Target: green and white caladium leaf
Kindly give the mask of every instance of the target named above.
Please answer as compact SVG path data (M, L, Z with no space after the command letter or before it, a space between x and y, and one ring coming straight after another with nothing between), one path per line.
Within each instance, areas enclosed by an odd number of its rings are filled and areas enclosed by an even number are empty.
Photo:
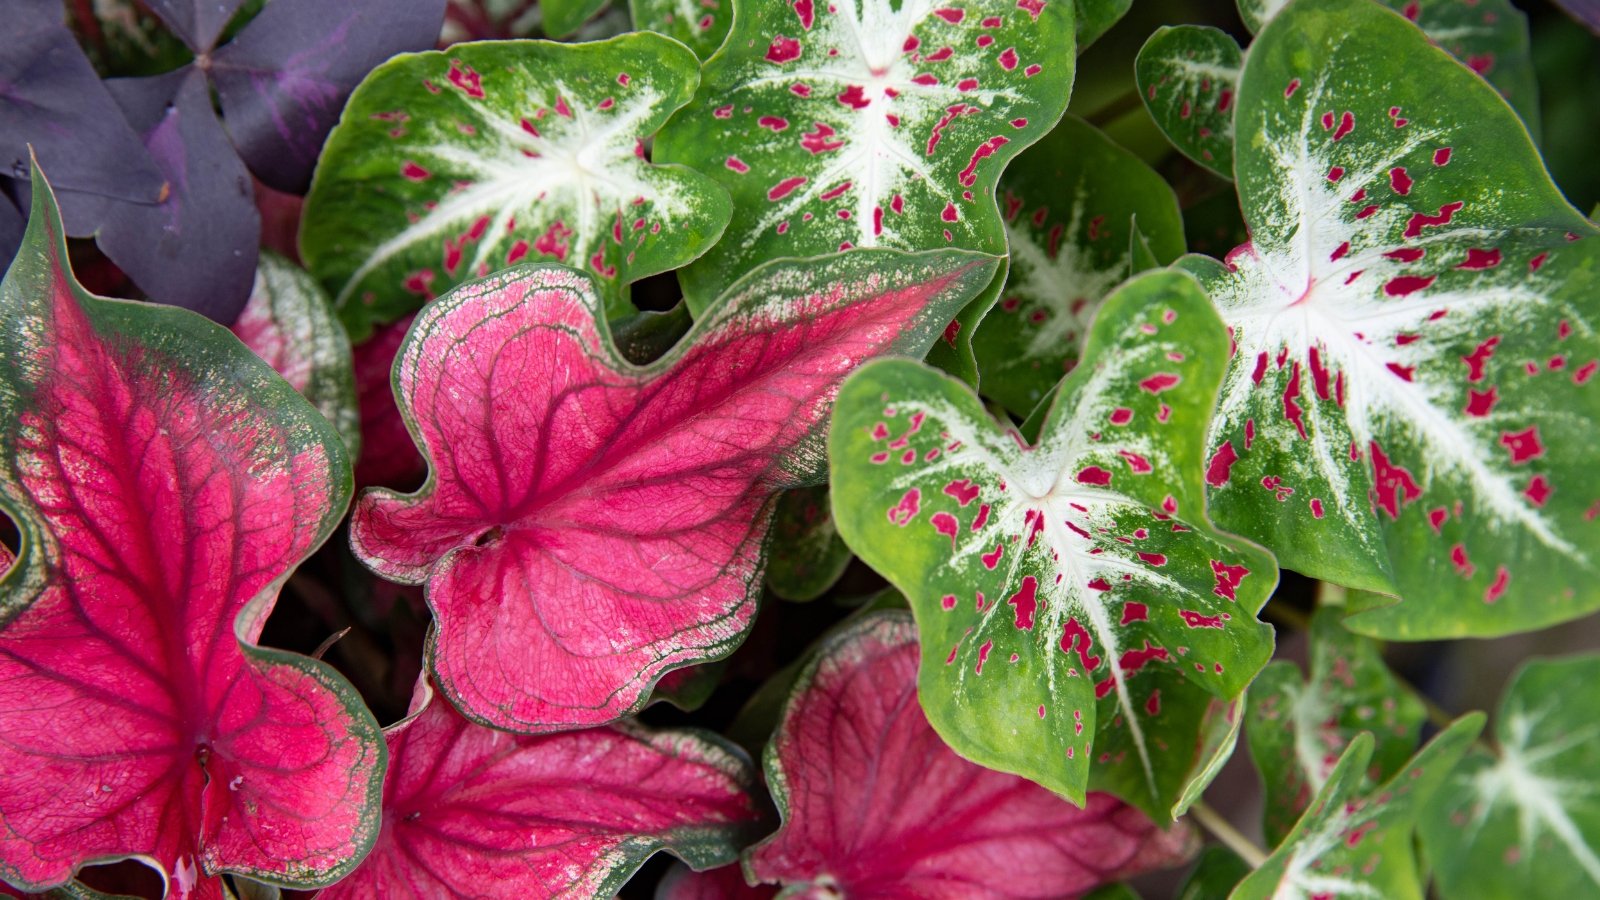
M1532 61L1526 16L1509 0L1377 0L1417 24L1431 39L1497 88L1536 134L1538 124L1538 88ZM1259 33L1266 22L1288 5L1288 0L1236 0L1241 17L1252 33Z
M972 339L985 394L1015 414L1028 415L1078 360L1087 327L1104 296L1131 273L1133 218L1159 264L1168 264L1184 251L1182 219L1174 192L1154 170L1081 119L1068 115L1049 135L1020 155L1000 180L1000 204L1012 260L998 304L978 328Z
M1003 255L1007 243L994 196L998 175L1017 153L1050 131L1065 109L1074 74L1073 5L1067 0L869 0L754 2L735 3L733 30L720 50L706 63L696 99L663 129L655 145L656 160L687 164L714 177L733 195L734 213L726 235L706 255L678 274L688 300L697 312L742 274L768 258L813 256L854 247L965 248ZM955 369L971 377L970 335L998 292L998 281L952 326L944 352Z
M1364 0L1294 3L1272 20L1248 53L1239 92L1237 176L1242 206L1254 240L1229 253L1226 263L1192 256L1179 263L1198 273L1232 333L1235 348L1207 445L1212 512L1221 526L1266 543L1284 566L1328 581L1403 596L1404 603L1354 616L1346 624L1365 633L1405 639L1496 634L1541 627L1599 607L1597 496L1586 484L1593 435L1600 424L1600 343L1592 301L1600 287L1600 240L1578 240L1596 230L1555 190L1520 122L1493 90L1434 46L1401 16Z
M260 255L253 291L231 330L243 343L269 364L337 428L352 458L359 458L360 429L351 346L325 292L311 275L280 255L264 250Z
M1196 721L1210 698L1236 698L1269 658L1271 630L1253 618L1276 583L1276 570L1268 553L1215 531L1206 520L1201 472L1203 434L1226 359L1226 336L1196 283L1178 272L1156 272L1136 278L1106 301L1091 330L1083 361L1063 381L1035 445L992 421L970 388L927 367L898 359L868 364L845 384L836 403L829 448L835 519L848 545L908 596L918 622L923 647L919 691L931 723L957 752L986 766L1023 775L1080 803L1096 779L1090 765L1105 756L1107 789L1163 818L1196 776Z
M1473 751L1422 815L1420 830L1426 851L1435 864L1441 897L1503 898L1595 896L1600 890L1600 745L1600 696L1594 689L1600 674L1600 656L1530 662L1514 676L1503 698L1496 721L1498 757L1479 747Z
M1389 900L1423 900L1425 894L1414 847L1416 821L1420 811L1441 788L1482 729L1484 718L1480 712L1463 716L1421 749L1402 770L1380 786L1363 790L1374 744L1370 734L1357 735L1342 755L1304 815L1266 861L1239 884L1229 900L1317 900L1321 898L1368 897Z
M769 544L766 577L767 587L780 598L801 602L813 600L825 593L842 575L852 558L851 552L840 537L833 521L827 484L790 490L781 496L774 516Z
M1243 53L1233 38L1219 29L1192 24L1159 28L1140 49L1135 64L1135 79L1141 97L1153 120L1175 147L1190 159L1223 178L1233 179L1234 108Z
M684 43L702 60L708 59L722 44L732 23L732 0L630 0L629 4L632 20L636 28L666 35Z
M1279 843L1325 783L1344 750L1358 733L1372 733L1375 743L1367 774L1375 783L1384 780L1405 764L1417 745L1425 710L1420 700L1389 671L1375 641L1348 632L1339 621L1344 612L1336 607L1324 607L1313 617L1311 629L1311 669L1309 681L1303 678L1298 666L1290 662L1275 662L1266 667L1251 687L1245 735L1265 788L1264 830L1269 843Z
M542 12L542 30L551 38L565 38L574 34L590 19L600 12L607 4L609 0L540 0L539 5Z
M376 69L355 91L323 154L305 209L300 242L308 267L327 287L352 337L361 341L379 324L398 319L451 287L520 262L562 262L591 272L606 293L607 308L614 316L628 310L626 284L683 265L717 239L731 214L728 198L710 179L681 166L653 166L645 157L643 141L694 94L699 62L682 45L659 35L640 33L577 46L535 41L470 43L446 51L403 55Z

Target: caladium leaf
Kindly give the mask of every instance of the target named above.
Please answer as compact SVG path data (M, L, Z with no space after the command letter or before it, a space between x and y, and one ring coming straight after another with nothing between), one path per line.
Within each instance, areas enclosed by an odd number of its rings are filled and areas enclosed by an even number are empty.
M543 0L540 4L543 16L542 23L544 32L552 38L564 38L570 36L607 5L608 0Z
M620 358L607 338L598 286L584 273L557 266L523 267L462 288L424 309L402 346L393 377L400 406L433 471L416 495L369 490L356 505L351 533L354 551L382 577L425 585L436 620L428 657L442 692L471 719L509 730L548 731L607 722L637 709L664 671L724 656L743 639L760 593L763 544L776 491L821 480L821 435L832 396L847 372L868 357L890 352L922 353L943 326L993 275L993 260L957 250L916 255L878 251L765 266L734 287L672 353L640 368Z
M489 42L400 57L379 68L355 91L340 124L330 137L306 204L300 244L308 266L327 286L353 338L363 340L376 324L392 321L453 286L520 262L556 261L583 268L599 279L613 315L628 311L626 285L635 279L682 266L717 239L729 217L728 197L710 178L680 166L656 166L645 160L642 142L694 94L699 62L683 46L659 35L639 33L577 46L538 42Z
M94 298L72 280L54 198L36 171L33 213L23 247L0 289L0 339L7 359L27 360L0 375L0 502L23 536L19 558L0 584L0 849L0 878L30 891L63 884L85 863L139 856L162 869L176 897L215 896L223 870L299 887L325 884L347 873L375 837L384 748L377 724L347 681L319 661L254 645L288 571L322 542L342 517L350 489L349 465L334 427L225 330L184 310Z
M357 486L380 485L394 487L405 487L419 482L427 467L410 436L395 399L391 378L394 362L414 317L407 316L393 323L377 327L367 341L354 347L352 354L361 432L361 454L354 469Z
M1349 619L1355 630L1396 638L1505 633L1565 620L1600 606L1594 547L1596 497L1586 486L1589 438L1600 421L1600 340L1591 311L1600 241L1577 239L1596 231L1552 186L1524 129L1501 99L1397 14L1361 0L1293 4L1271 21L1248 53L1239 94L1237 171L1242 205L1254 239L1221 262L1188 258L1230 327L1235 347L1209 440L1206 476L1218 524L1266 543L1286 567L1336 583L1401 595L1406 602Z
M1313 618L1311 630L1311 672L1307 681L1293 662L1275 662L1264 669L1251 688L1246 731L1251 753L1265 787L1264 829L1268 842L1275 845L1285 836L1327 780L1340 755L1358 733L1372 733L1375 743L1367 774L1375 783L1386 779L1407 761L1417 744L1425 711L1421 701L1389 671L1375 642L1348 632L1339 621L1344 612L1337 607L1322 607Z
M1484 717L1477 713L1465 716L1434 738L1395 776L1369 792L1361 790L1374 746L1370 735L1360 735L1350 743L1304 815L1267 860L1242 881L1230 896L1232 900L1307 900L1323 897L1380 897L1389 900L1422 900L1425 894L1414 849L1414 832L1418 813L1441 788L1482 729Z
M732 0L630 0L629 5L632 20L637 28L667 35L685 44L702 60L707 60L722 44L732 23Z
M1162 831L1140 812L1104 794L1091 794L1081 810L1032 782L976 765L956 755L930 726L917 701L918 644L915 624L904 611L872 615L830 637L801 673L764 759L768 783L784 821L779 831L746 853L745 868L751 880L783 883L792 895L821 896L829 889L837 896L947 898L1019 898L1075 896L1117 878L1178 863L1194 850L1193 835L1182 823Z
M695 102L676 116L657 138L656 159L687 164L714 176L733 197L734 213L727 234L706 255L679 273L687 300L697 312L736 278L763 260L831 252L851 247L962 248L1004 254L1005 234L994 198L996 178L1017 153L1049 132L1063 113L1075 70L1072 5L1065 0L961 0L946 5L868 0L800 3L736 2L734 27L721 51L707 62ZM950 336L951 347L968 347L973 329L994 298L987 293Z
M1080 53L1100 37L1121 19L1132 6L1132 0L1074 0L1076 43L1076 49Z
M664 848L700 869L729 863L762 818L751 792L755 785L754 769L740 751L708 732L650 731L632 724L542 736L511 736L467 721L424 685L419 687L411 717L386 730L391 760L383 800L385 826L371 854L349 877L318 895L323 900L380 900L399 896L438 898L584 898L612 896L652 854Z
M1496 721L1497 755L1476 747L1424 812L1419 826L1425 849L1435 866L1441 896L1494 898L1588 896L1600 889L1600 748L1600 697L1593 688L1600 674L1600 655L1528 662L1512 679L1502 699Z
M853 556L838 534L832 518L827 485L820 485L785 492L780 499L773 522L771 544L768 553L767 584L774 594L785 599L802 602L813 600L827 591L840 578Z
M1082 804L1103 733L1120 743L1108 760L1137 773L1124 799L1165 815L1194 777L1198 697L1236 698L1271 655L1271 631L1254 617L1277 581L1271 556L1216 531L1206 520L1201 472L1204 430L1226 359L1226 336L1197 284L1178 272L1141 274L1105 301L1092 327L1082 362L1063 381L1034 446L991 420L969 388L909 360L866 365L845 384L836 407L829 446L835 518L846 543L909 598L923 636L921 699L934 726L959 753L988 766L1019 773ZM1195 689L1160 695L1155 684L1187 679ZM1165 731L1168 722L1187 720L1186 737Z
M1138 91L1153 120L1175 147L1192 160L1225 179L1233 179L1234 109L1243 54L1232 36L1216 28L1192 25L1160 27L1140 49L1134 69Z
M272 0L236 37L209 55L207 70L218 95L225 122L240 155L259 179L278 190L302 194L309 183L325 138L337 122L349 94L374 66L399 52L430 48L439 34L446 0L365 0L330 3L323 0ZM196 7L216 6L212 3L196 3Z
M331 308L331 303L316 281L306 272L274 252L261 253L254 289L231 330L244 344L267 362L335 426L353 458L359 451L361 437L350 343Z
M222 323L232 323L249 297L257 266L260 223L248 174L215 115L205 77L197 68L187 68L146 78L114 79L106 84L167 179L170 189L155 203L105 202L95 216L97 245L156 302L192 309Z
M1088 324L1107 293L1132 271L1133 218L1161 266L1175 260L1184 250L1181 215L1173 191L1157 173L1081 119L1068 115L1048 136L1021 154L1000 180L1001 204L1011 261L999 303L978 328L972 340L985 394L1018 416L1031 412L1078 360Z
M1233 851L1216 843L1202 849L1197 862L1176 895L1176 900L1225 900L1240 881L1250 873L1251 867Z
M702 872L695 872L679 863L664 876L656 891L655 900L769 900L778 894L777 888L771 885L749 886L739 865L721 867Z

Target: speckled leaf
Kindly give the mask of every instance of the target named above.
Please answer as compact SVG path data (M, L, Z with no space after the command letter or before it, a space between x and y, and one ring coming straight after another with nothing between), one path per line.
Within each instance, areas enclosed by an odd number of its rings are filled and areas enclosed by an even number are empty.
M649 30L672 37L690 47L702 61L708 59L722 44L732 23L732 0L628 0L633 24L641 30Z
M1345 612L1337 607L1324 607L1314 617L1311 629L1311 673L1308 681L1293 662L1275 662L1263 670L1251 689L1246 731L1250 750L1266 790L1263 828L1269 843L1277 844L1288 832L1324 783L1343 751L1358 733L1370 732L1376 741L1367 774L1375 783L1384 780L1405 763L1417 745L1425 710L1420 700L1389 671L1375 642L1347 631L1339 621Z
M1234 108L1242 59L1240 48L1231 36L1219 29L1195 25L1163 26L1149 38L1139 52L1135 66L1136 83L1142 99L1153 120L1175 147L1195 162L1226 179L1233 179Z
M745 866L749 880L784 884L793 896L908 897L943 900L1069 897L1124 876L1180 862L1193 850L1193 836L1182 823L1163 832L1137 810L1103 794L1091 794L1082 810L1025 779L981 767L956 755L932 729L917 702L916 670L919 651L915 625L904 611L872 615L830 637L800 675L764 759L768 783L784 823L778 832L747 852Z
M182 309L92 297L72 279L55 199L35 169L32 216L24 245L0 288L0 343L10 364L0 376L0 505L22 535L19 557L0 582L0 866L0 879L32 891L65 884L82 865L138 856L163 870L175 897L217 897L225 870L303 888L331 882L349 871L375 838L384 748L376 723L348 682L320 661L255 645L285 577L338 525L351 490L348 462L334 427L226 330Z
M706 732L648 730L632 724L542 736L513 736L470 723L420 685L412 716L386 730L391 760L384 788L384 829L370 855L349 877L318 895L323 900L386 900L399 897L510 900L535 897L569 899L611 897L645 860L663 848L702 869L732 862L762 816L751 792L755 785L754 769L739 750Z
M1212 530L1205 516L1200 473L1204 430L1226 359L1226 336L1196 283L1178 272L1156 272L1136 277L1106 301L1092 328L1083 361L1063 382L1035 446L993 422L969 388L909 360L866 365L846 383L836 408L829 447L835 518L847 544L909 597L923 636L921 698L934 726L958 752L987 766L1020 773L1081 803L1090 784L1090 764L1102 755L1097 736L1127 730L1117 750L1139 774L1125 799L1165 813L1192 777L1193 757L1151 737L1169 717L1197 715L1198 694L1225 700L1238 696L1271 654L1271 630L1254 618L1277 580L1270 555ZM1152 699L1157 672L1188 679L1198 691Z
M600 12L610 0L541 0L542 22L542 30L552 38L565 38L576 32L590 19Z
M1526 16L1509 0L1377 0L1417 24L1436 43L1495 86L1524 119L1533 133L1538 131L1538 88L1532 63ZM1287 5L1289 0L1237 0L1241 17L1252 32L1260 32L1263 24ZM1397 61L1407 58L1396 54Z
M1107 293L1130 274L1134 217L1161 265L1168 264L1184 251L1182 222L1174 192L1156 172L1081 119L1068 115L1047 137L1021 154L1000 180L1000 200L1011 260L1000 302L983 321L973 338L984 394L1019 416L1031 412L1078 360L1088 324Z
M1422 815L1420 827L1424 847L1435 865L1441 896L1482 898L1583 897L1600 893L1600 719L1600 693L1594 689L1600 674L1600 656L1534 661L1524 666L1509 683L1496 718L1497 757L1476 747Z
M613 315L628 310L626 284L685 264L717 239L729 217L728 197L709 178L680 166L655 166L645 159L642 142L694 94L699 66L693 54L672 40L645 32L578 46L538 42L488 42L399 57L376 70L356 89L324 152L305 209L300 245L309 269L327 286L353 338L363 340L376 324L395 320L451 287L519 262L556 261L583 268L598 279Z
M259 259L255 284L249 300L231 329L243 343L268 363L329 420L341 434L352 458L360 449L360 429L350 342L338 321L325 292L309 274L274 252L263 251Z
M1266 862L1244 879L1230 896L1230 900L1316 900L1320 898L1369 897L1391 900L1421 900L1425 895L1414 848L1415 823L1420 810L1444 784L1483 727L1484 716L1476 713L1463 717L1431 741L1393 778L1368 792L1362 789L1374 746L1370 735L1360 735L1350 743L1307 811Z
M687 298L696 311L752 265L768 259L826 253L850 247L965 248L1004 254L1006 239L994 197L996 179L1012 157L1051 130L1065 109L1074 71L1073 13L1069 0L959 0L943 6L929 0L865 0L766 2L739 3L733 31L720 51L707 62L696 99L663 130L655 146L658 160L686 163L713 175L733 195L734 213L727 234L705 256L679 274ZM970 334L994 297L986 292L950 336L954 356L970 355Z
M744 638L761 592L763 547L777 491L821 481L821 439L832 397L846 374L864 359L890 352L922 353L944 323L993 275L993 260L957 250L923 254L878 251L772 264L739 282L671 353L643 368L624 361L608 339L598 291L588 275L560 266L524 267L463 287L423 309L401 347L393 376L401 409L433 471L415 495L369 489L356 504L351 530L352 550L382 577L424 585L435 619L428 659L441 690L470 719L509 730L548 731L610 722L640 707L663 672L727 655Z
M1578 240L1595 229L1560 198L1515 115L1493 91L1435 47L1399 15L1363 0L1293 4L1266 27L1247 56L1239 98L1239 190L1254 240L1229 254L1226 264L1194 257L1183 262L1199 275L1230 329L1236 346L1208 443L1207 479L1218 524L1266 543L1285 566L1327 581L1404 596L1406 602L1349 619L1355 630L1397 638L1495 634L1541 627L1600 607L1595 491L1587 487L1592 433L1600 426L1600 342L1591 301L1600 287L1600 240Z
M772 536L768 554L767 583L770 590L783 599L802 602L813 600L824 593L840 578L853 556L841 539L833 522L827 485L820 485L785 492L779 502L772 527Z

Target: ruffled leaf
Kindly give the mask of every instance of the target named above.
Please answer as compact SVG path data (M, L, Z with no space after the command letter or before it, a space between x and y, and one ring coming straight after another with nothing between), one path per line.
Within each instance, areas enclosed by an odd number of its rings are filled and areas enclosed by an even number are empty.
M821 439L831 399L848 370L879 353L923 353L944 323L993 275L994 262L959 250L919 255L877 251L767 266L733 288L671 353L644 368L623 361L608 340L597 284L583 273L561 267L524 267L460 289L423 310L401 347L394 378L401 408L433 471L416 495L372 489L356 504L350 540L357 555L386 579L424 584L436 620L429 660L442 692L471 719L509 730L548 731L608 722L639 708L663 672L725 655L743 639L760 593L762 551L776 491L821 480Z
M1232 739L1202 740L1196 730L1236 733L1237 717L1209 705L1236 699L1271 654L1271 629L1254 619L1277 580L1272 558L1260 549L1217 532L1207 522L1200 476L1205 426L1226 359L1226 336L1197 284L1179 272L1140 275L1106 300L1093 324L1082 363L1062 382L1034 446L991 420L969 388L926 367L903 360L866 365L841 391L829 442L835 518L847 544L909 597L923 636L921 696L931 722L959 753L988 766L1024 775L1081 803L1095 779L1152 814L1167 817L1196 780L1214 772L1201 747L1231 749Z

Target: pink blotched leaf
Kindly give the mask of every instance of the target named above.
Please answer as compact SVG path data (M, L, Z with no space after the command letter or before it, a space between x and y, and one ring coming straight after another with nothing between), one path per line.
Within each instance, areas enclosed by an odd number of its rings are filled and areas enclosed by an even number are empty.
M72 280L55 201L40 176L25 245L0 289L0 341L11 364L0 377L0 504L17 523L23 543L0 587L0 878L31 891L62 885L85 863L139 856L163 869L174 897L219 896L223 870L302 887L327 883L349 872L375 836L384 746L376 723L348 683L319 661L254 646L287 573L325 539L346 509L351 475L337 432L320 414L226 331L184 310L94 298Z
M396 486L418 483L427 466L409 437L404 420L396 404L390 377L396 355L414 317L408 316L396 322L376 327L371 338L354 348L352 353L361 433L361 453L355 465L355 477L357 486L379 485Z
M768 780L785 822L782 828L747 855L746 872L762 882L833 887L841 896L884 898L1072 898L1121 877L1182 862L1194 848L1192 834L1181 824L1163 832L1137 810L1105 794L1090 794L1082 810L1026 779L987 769L956 756L928 724L917 701L918 640L909 613L891 612L866 618L828 641L802 673L765 758Z
M612 896L647 857L664 848L700 868L731 862L761 815L751 795L755 774L743 754L707 733L651 732L632 724L541 736L513 736L468 722L425 686L419 686L413 716L386 731L392 758L384 789L383 829L370 857L348 878L320 894L320 900L360 900L384 898L582 898Z
M358 556L385 578L425 585L436 620L429 657L441 691L470 718L496 727L534 732L601 724L636 710L665 671L725 655L740 642L754 614L773 492L820 479L826 416L841 380L860 362L883 353L924 353L944 323L994 275L993 260L956 250L917 255L874 251L815 260L781 262L757 271L719 300L678 348L646 368L621 359L604 331L600 293L588 276L560 267L522 268L460 289L422 312L398 353L395 380L400 406L433 469L428 483L414 495L372 490L357 503L350 540Z

